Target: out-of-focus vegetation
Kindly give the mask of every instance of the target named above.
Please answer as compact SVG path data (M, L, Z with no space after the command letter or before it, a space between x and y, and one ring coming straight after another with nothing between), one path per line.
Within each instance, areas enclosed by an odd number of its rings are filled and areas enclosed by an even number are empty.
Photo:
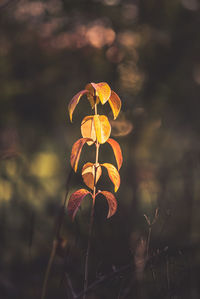
M109 220L105 221L107 209L106 202L97 202L90 271L90 282L96 281L104 274L107 278L93 289L87 298L200 298L199 280L200 256L199 252L200 172L200 144L199 140L200 122L199 112L200 88L200 6L198 0L137 0L133 1L111 0L51 0L47 1L3 0L0 4L0 255L0 298L39 298L46 265L51 248L55 230L55 220L65 193L65 182L70 169L69 165L71 146L80 136L80 121L85 115L87 101L82 100L74 115L74 126L70 124L67 112L67 106L72 96L88 82L107 82L121 97L123 104L121 115L112 125L113 138L119 141L123 150L124 162L121 172L121 185L117 197L119 205L117 214ZM87 237L90 201L88 200L73 225L66 215L62 233L67 243L64 253L56 258L49 281L47 298L69 298L66 273L77 293L83 289L83 274ZM152 229L149 247L149 260L145 262L144 247L146 243L149 229L144 214L153 219L156 208L159 208L159 215ZM82 184L80 172L78 176L72 176L70 193ZM99 154L106 159L112 162L112 152L108 147ZM112 184L102 179L101 184L112 190ZM90 154L85 150L83 154L87 162ZM116 269L120 271L115 275L111 275Z

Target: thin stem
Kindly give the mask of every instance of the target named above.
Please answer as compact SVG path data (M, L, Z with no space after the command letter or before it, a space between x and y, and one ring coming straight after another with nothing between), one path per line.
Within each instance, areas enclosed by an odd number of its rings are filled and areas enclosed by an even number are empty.
M96 178L98 165L99 149L100 145L98 141L97 140L95 144L96 146L96 153L95 164L94 179L93 196L93 200L92 205L90 218L89 231L88 244L86 254L85 266L84 285L84 292L83 299L87 298L86 297L86 291L88 287L88 275L89 257L91 245L91 241L92 233L94 218L94 211L96 192ZM97 104L95 104L95 115L97 115Z
M46 295L47 284L49 276L51 269L54 259L56 253L57 247L58 243L57 245L56 239L53 243L52 249L48 263L46 270L45 276L43 284L42 291L41 299L44 299Z
M152 230L151 224L149 227L147 240L147 244L146 257L147 261L149 258L149 252L150 242Z
M69 186L70 182L73 172L73 170L71 169L67 179L66 186L66 191L65 196L62 203L58 217L56 223L56 230L52 248L48 263L45 273L44 281L43 283L42 290L41 299L45 299L46 294L47 286L48 281L52 265L53 264L57 249L59 242L61 229L62 227L64 216L66 203L69 190Z

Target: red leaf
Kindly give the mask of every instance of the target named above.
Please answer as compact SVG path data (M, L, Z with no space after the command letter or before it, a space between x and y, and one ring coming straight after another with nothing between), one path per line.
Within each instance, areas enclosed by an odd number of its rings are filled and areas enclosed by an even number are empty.
M113 139L109 138L107 141L111 146L113 150L117 164L118 168L118 172L120 170L123 160L122 153L119 143Z
M108 163L103 163L105 164L99 164L102 166L106 168L108 172L109 177L113 183L114 185L114 190L116 193L120 185L120 176L117 170L112 164Z
M84 189L80 189L71 194L71 195L69 199L68 206L67 205L68 214L72 219L73 220L83 199L84 199L86 195L91 194L92 197L92 195L88 190Z
M71 99L71 100L68 106L69 116L70 116L70 120L72 123L72 117L74 110L76 107L79 101L82 96L83 95L89 92L88 90L83 90L79 92Z
M82 138L78 140L74 143L74 144L72 148L72 150L70 159L71 165L75 172L77 171L78 164L80 157L80 156L82 149L83 145L87 142L92 140L88 138Z
M101 191L97 194L101 194L100 193L104 195L106 198L108 203L109 209L108 213L107 218L109 218L114 215L117 209L117 202L115 197L111 192L105 191Z

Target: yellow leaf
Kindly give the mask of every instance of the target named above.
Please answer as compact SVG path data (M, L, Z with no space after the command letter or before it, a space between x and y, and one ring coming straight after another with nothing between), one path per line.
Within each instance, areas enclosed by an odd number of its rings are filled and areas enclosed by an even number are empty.
M86 195L91 194L92 197L92 195L88 190L84 189L80 189L76 191L70 196L67 208L68 214L72 219L73 220L83 199L84 199Z
M96 136L94 124L94 116L86 116L83 120L81 124L81 131L82 137L86 138L90 138L92 140L87 142L88 145L92 145L96 140Z
M111 131L111 127L107 117L104 115L94 115L94 128L95 126L96 137L99 143L101 144L105 143L108 139L110 135Z
M95 164L89 162L85 164L82 169L82 175L84 183L91 189L93 190L94 186L95 170ZM99 179L101 175L102 172L101 167L99 164L96 169L96 184Z
M113 139L109 138L107 141L111 146L113 150L117 164L118 168L118 172L121 167L123 160L122 153L119 143Z
M121 101L118 95L113 91L111 91L111 95L108 101L112 110L114 118L115 119L116 119L121 109Z
M86 138L82 138L78 140L74 143L74 144L72 148L71 156L70 159L71 165L75 172L77 171L78 164L80 157L80 153L81 155L82 148L85 143L91 139Z
M108 100L109 99L111 94L111 90L108 84L104 82L100 82L102 83L91 83L91 84L94 88L96 90L96 94L99 98L102 104L105 104Z
M105 164L101 164L101 166L105 167L107 170L109 177L114 185L114 190L116 193L120 185L120 176L118 171L112 164L108 163L103 163Z
M74 110L79 102L80 98L85 94L88 93L88 90L83 90L81 91L74 96L71 100L68 106L69 116L70 116L70 120L72 123L72 117Z
M102 191L97 194L103 194L105 197L108 203L109 209L108 213L107 218L109 218L114 215L117 209L117 202L115 196L110 192L106 191Z

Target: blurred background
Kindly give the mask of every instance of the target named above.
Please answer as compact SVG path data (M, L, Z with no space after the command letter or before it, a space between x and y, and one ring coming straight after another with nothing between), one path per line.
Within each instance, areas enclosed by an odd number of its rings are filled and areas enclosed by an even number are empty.
M112 122L112 137L120 143L123 153L124 161L121 171L121 186L116 195L119 211L107 221L107 203L100 197L96 204L95 219L89 269L89 282L98 282L86 298L140 298L190 298L195 299L200 297L199 271L200 265L200 217L200 143L199 139L200 125L199 109L200 91L200 5L198 0L123 0L51 0L47 1L15 0L0 0L0 298L40 298L44 275L55 234L55 221L65 194L67 178L71 168L69 162L72 145L80 136L80 123L84 116L91 113L88 101L83 97L75 111L72 125L69 120L67 106L71 98L89 82L107 82L122 100L122 110L117 120ZM70 298L69 279L75 293L79 294L83 288L84 266L88 235L89 213L92 201L87 198L81 208L73 224L66 213L61 235L66 246L55 259L49 280L47 298ZM95 148L86 146L82 153L78 172L70 180L70 193L84 186L80 173L82 165L87 161L93 162ZM100 162L116 163L111 149L106 145L101 147ZM104 172L99 186L113 192L113 187ZM145 260L145 249L149 236L149 259ZM153 222L156 209L160 209L155 223L150 227L147 221ZM109 108L106 104L103 111L112 119ZM98 284L99 279L102 275L106 278Z

